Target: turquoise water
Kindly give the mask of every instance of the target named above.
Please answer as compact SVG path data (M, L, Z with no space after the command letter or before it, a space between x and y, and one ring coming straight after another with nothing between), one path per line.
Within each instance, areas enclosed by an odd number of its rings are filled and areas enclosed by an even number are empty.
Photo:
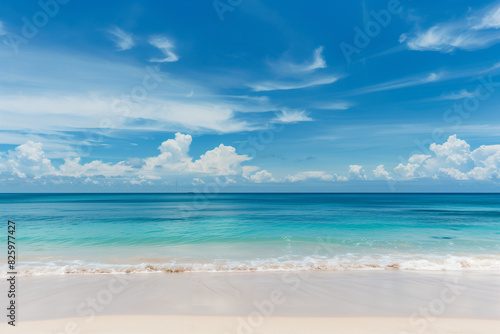
M496 194L221 194L209 196L190 194L0 194L0 216L3 221L12 220L16 222L20 272L25 275L74 273L176 271L232 271L297 269L302 270L352 270L361 269L500 270L500 195ZM2 237L2 250L6 248ZM3 263L1 271L7 271Z

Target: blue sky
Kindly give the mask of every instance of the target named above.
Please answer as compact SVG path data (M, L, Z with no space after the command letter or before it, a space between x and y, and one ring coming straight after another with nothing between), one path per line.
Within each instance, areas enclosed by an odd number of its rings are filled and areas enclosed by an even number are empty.
M500 2L428 1L318 1L314 3L282 1L265 2L257 1L110 1L96 5L74 0L2 3L0 11L0 192L63 191L166 191L296 191L498 191L500 158L499 119L500 88L497 77L500 71Z

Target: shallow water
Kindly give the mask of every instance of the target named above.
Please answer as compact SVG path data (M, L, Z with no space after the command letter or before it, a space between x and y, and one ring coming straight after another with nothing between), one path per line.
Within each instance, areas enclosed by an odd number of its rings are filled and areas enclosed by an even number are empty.
M208 196L193 194L0 194L0 218L13 220L17 223L18 270L25 275L42 274L161 271L265 271L289 269L324 270L409 269L432 270L500 270L500 194L221 194ZM2 275L6 270L6 265L2 264ZM2 250L5 242L2 237Z

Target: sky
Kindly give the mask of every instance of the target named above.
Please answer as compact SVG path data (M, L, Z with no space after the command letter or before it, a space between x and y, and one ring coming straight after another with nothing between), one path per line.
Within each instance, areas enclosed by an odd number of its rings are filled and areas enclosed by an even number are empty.
M75 0L40 0L0 3L0 192L482 192L498 192L500 160L500 58L500 1L289 1L229 0L109 1L97 4Z

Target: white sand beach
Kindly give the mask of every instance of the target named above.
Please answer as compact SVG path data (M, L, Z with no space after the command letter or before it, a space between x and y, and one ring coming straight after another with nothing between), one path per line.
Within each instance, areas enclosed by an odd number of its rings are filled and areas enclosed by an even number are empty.
M411 333L434 333L438 334L451 333L497 334L500 327L500 321L479 319L438 318L432 326L424 331L418 331L408 325L406 318L367 317L335 318L315 317L272 317L266 318L262 325L255 327L241 326L240 318L234 317L210 316L155 316L139 315L137 316L108 316L96 317L94 321L83 329L78 328L79 318L42 321L27 322L14 329L1 326L2 333L20 333L25 334L38 333L42 334L55 333L60 334L67 333L124 334L147 333L176 333L183 334L194 333L205 334L238 333L253 333L257 334L278 333L294 334L313 333L317 334L330 333L354 334L365 333L404 334Z
M19 277L16 328L3 322L0 327L2 333L399 333L497 333L500 326L500 274L495 272L435 272L373 271L341 272L312 272L193 273L110 275L74 275ZM2 281L0 288L5 291L6 284Z

